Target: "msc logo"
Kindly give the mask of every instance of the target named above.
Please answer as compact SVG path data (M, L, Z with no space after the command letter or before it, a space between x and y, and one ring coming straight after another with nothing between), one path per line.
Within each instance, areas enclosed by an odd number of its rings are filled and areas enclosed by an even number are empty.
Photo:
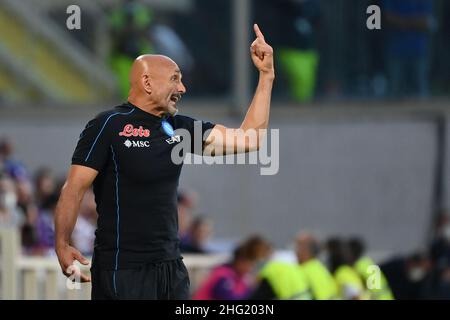
M150 145L149 141L131 141L127 139L124 143L124 145L128 148L133 147L142 148L146 148L150 147Z

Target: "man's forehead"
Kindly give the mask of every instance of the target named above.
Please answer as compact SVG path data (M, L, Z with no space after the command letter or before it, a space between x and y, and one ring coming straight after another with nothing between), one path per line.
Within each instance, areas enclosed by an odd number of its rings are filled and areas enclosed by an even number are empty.
M181 73L181 71L179 67L175 62L171 61L164 61L164 62L158 65L157 68L163 69L166 73L168 71L172 73Z
M156 75L160 76L165 77L168 75L174 75L176 74L180 76L181 78L181 71L177 65L161 65L163 64L155 66L152 68L151 66L149 69L150 74Z

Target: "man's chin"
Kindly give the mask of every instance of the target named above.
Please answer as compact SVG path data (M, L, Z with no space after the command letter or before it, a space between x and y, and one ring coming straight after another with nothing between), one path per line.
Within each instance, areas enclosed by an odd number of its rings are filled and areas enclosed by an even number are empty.
M175 116L178 112L178 109L174 106L169 106L168 111L168 112L171 116Z

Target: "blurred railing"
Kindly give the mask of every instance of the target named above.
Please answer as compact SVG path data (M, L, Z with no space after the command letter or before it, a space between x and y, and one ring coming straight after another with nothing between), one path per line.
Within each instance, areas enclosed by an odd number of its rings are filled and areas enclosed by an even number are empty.
M40 299L45 300L85 300L90 299L91 291L91 287L90 283L82 283L84 284L73 283L65 277L62 273L56 257L39 257L25 256L21 254L21 249L17 230L12 228L0 228L0 277L1 299L6 300L13 300L17 299L34 300ZM227 255L184 255L184 262L189 271L191 284L191 290L195 290L199 283L212 267L223 262L227 259ZM90 266L80 266L81 272L88 274Z

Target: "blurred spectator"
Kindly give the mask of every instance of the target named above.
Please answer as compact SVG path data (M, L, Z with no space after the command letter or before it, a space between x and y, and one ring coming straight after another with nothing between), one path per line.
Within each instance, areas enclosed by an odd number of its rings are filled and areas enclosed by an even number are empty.
M261 300L284 299L309 300L312 298L310 291L308 280L303 270L296 264L284 261L268 260L272 251L271 245L261 237L254 237L249 241L259 252L260 260L259 267L255 268L259 271L257 275L258 282L255 289L249 299Z
M84 255L91 256L93 253L94 245L97 214L96 208L95 197L92 189L88 189L85 194L83 199L80 205L80 209L77 221L72 236L72 240L75 247Z
M431 259L433 264L433 271L431 277L432 294L434 299L450 299L450 213L446 210L442 210L437 217L435 224L435 237L432 242L430 250Z
M53 255L54 253L55 227L54 229L54 212L59 196L59 195L55 193L45 199L45 201L39 209L38 217L36 222L37 238L35 253L39 253L43 255Z
M25 221L21 229L22 245L27 253L29 249L33 251L36 245L37 240L37 233L36 226L38 218L38 208L36 204L32 185L29 180L18 180L16 184L17 204L20 209Z
M37 205L40 206L44 201L45 203L46 198L50 196L56 192L56 182L52 172L49 168L44 167L37 170L35 177L35 200Z
M261 236L256 234L249 237L246 242L249 247L254 254L257 260L257 264L255 270L256 271L261 270L268 261L271 256L273 252L273 247L265 238Z
M0 226L13 227L19 228L23 224L24 220L19 208L17 205L17 196L15 190L14 181L7 176L0 173Z
M433 17L432 12L433 0L384 0L382 10L385 18L387 34L387 64L391 93L395 97L400 97L417 96L423 98L427 97L429 93L429 81L428 76L430 49L430 33L433 28Z
M378 288L371 286L370 277L374 275L372 269L371 271L371 266L379 267L375 263L369 256L365 255L365 246L361 238L353 238L349 240L348 244L351 256L352 264L354 268L358 273L362 279L369 294L372 300L393 300L393 295L389 287L389 285L385 276L381 270L379 275L380 285Z
M253 239L249 239L241 244L234 250L232 259L229 263L216 267L200 286L193 296L194 300L234 300L245 299L249 297L252 291L252 281L250 275L261 259L260 255L261 251L257 245L256 247Z
M27 171L24 165L19 161L14 158L14 147L12 141L6 137L2 137L0 140L0 168L7 174L12 178L17 181L25 181L29 179Z
M450 265L450 214L445 209L436 217L435 228L435 236L431 245L430 251L433 262L444 265Z
M198 95L213 97L220 97L228 94L231 88L232 64L232 18L231 13L232 3L228 0L194 0L192 3L192 10L187 14L174 14L171 18L171 25L176 33L182 38L193 57L195 64L195 69L187 80L191 80L191 84L188 88L190 97Z
M348 247L342 239L336 238L330 238L327 243L327 247L329 256L330 268L337 284L339 293L342 299L349 300L362 300L367 298L364 285L356 270L352 266L350 254Z
M203 216L197 216L194 220L189 228L188 232L181 238L180 248L181 252L186 253L195 253L202 254L207 253L206 247L206 243L210 236L212 232L212 225L211 221L207 218Z
M24 212L27 212L29 207L35 205L35 202L32 184L31 182L27 180L22 180L24 181L17 181L16 184L16 188L17 198L18 204Z
M179 191L177 199L178 205L178 222L179 228L178 232L181 239L184 237L188 231L192 222L193 211L196 207L198 199L197 193L190 191Z
M294 300L311 300L312 296L310 292L310 287L306 276L303 270L297 265L289 262L281 261L269 261L259 273L260 283L252 295L250 299L263 300L267 300L278 299L285 300L289 299Z
M320 251L320 246L316 238L312 235L308 233L300 233L296 239L296 251L297 259L308 281L313 298L317 300L327 300L338 299L338 290L337 285L333 277L323 263L317 258Z
M268 0L255 0L255 19L261 27L267 38L275 49L277 62L288 84L290 95L295 101L308 101L313 98L315 91L316 77L319 58L318 52L316 48L316 31L318 26L320 13L319 1L315 0L280 0L276 1Z
M19 226L21 230L22 245L26 246L32 246L35 240L34 228L33 226L37 217L37 210L33 200L33 193L32 186L29 180L29 176L27 170L23 164L14 157L14 147L12 141L7 137L0 138L0 167L4 173L13 179L11 183L7 183L11 188L11 184L14 191L9 193L9 201L15 203L15 207L14 212L19 212L19 216L18 218L21 222Z
M116 74L120 92L121 98L127 98L129 91L129 71L135 58L143 54L152 53L153 49L147 35L148 29L152 19L153 13L146 5L134 0L122 0L118 7L114 8L110 15L111 37L113 41L113 45L110 62L113 70Z
M430 276L431 264L429 259L426 254L419 252L406 257L396 257L384 263L380 266L388 281L391 289L395 298L401 300L414 300L425 299L429 297L430 289Z

